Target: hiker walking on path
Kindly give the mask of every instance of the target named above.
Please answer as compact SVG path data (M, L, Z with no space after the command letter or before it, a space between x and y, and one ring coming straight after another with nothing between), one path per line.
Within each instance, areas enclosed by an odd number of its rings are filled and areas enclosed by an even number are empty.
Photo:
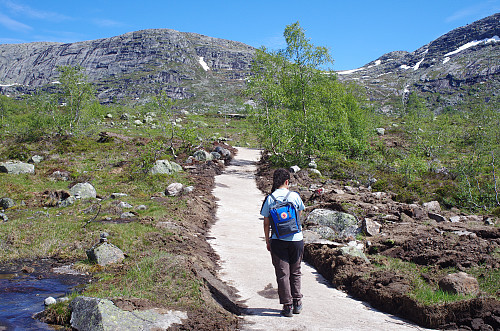
M270 213L272 207L281 201L287 201L293 203L299 215L295 215L300 219L301 211L305 209L303 202L298 193L289 191L290 177L290 173L285 169L276 169L273 175L273 181L272 194L267 197L264 202L261 209L261 214L264 218L264 232L267 248L271 253L273 266L274 266L278 288L278 292L280 303L284 305L281 314L285 316L290 317L301 312L302 308L301 277L301 265L304 249L303 235L300 226L300 222L297 222L298 228L287 236L278 238L276 227L273 223L273 218Z

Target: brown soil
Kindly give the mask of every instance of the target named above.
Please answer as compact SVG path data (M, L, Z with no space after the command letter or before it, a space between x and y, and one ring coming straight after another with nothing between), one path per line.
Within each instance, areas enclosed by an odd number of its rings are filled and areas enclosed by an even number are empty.
M403 317L425 327L473 330L500 330L500 310L499 291L494 295L483 293L472 299L443 304L425 305L417 301L409 292L412 287L411 281L402 273L386 270L377 266L384 265L391 257L426 267L427 273L420 275L428 284L436 284L449 270L468 271L472 268L479 267L489 270L498 270L500 263L498 252L500 248L500 228L484 225L482 217L473 217L459 223L437 222L429 218L427 212L421 206L404 204L394 201L391 193L375 194L369 189L358 185L346 186L335 180L323 180L310 178L307 170L303 170L291 176L291 189L299 192L306 205L306 215L315 208L325 208L353 214L359 219L369 218L378 222L382 225L381 233L371 237L367 235L363 240L367 256L371 261L370 265L359 258L342 255L337 247L321 244L306 244L304 259L313 266L336 287L347 292L355 297L368 302L378 309ZM257 175L257 185L263 192L268 193L271 187L273 170L266 161L261 161ZM448 217L456 215L450 211L441 211L440 214ZM355 238L345 238L349 241Z

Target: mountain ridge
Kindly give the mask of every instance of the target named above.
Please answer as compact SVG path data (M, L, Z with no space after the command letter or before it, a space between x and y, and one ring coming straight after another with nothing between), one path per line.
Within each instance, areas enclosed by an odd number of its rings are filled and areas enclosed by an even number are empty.
M150 29L131 32L115 37L72 43L33 43L13 45L0 45L0 74L1 92L6 93L12 92L28 93L34 89L55 82L58 77L57 66L83 66L89 81L96 84L101 102L109 102L116 98L139 98L164 90L171 97L181 99L193 97L199 91L193 87L193 81L211 86L226 83L234 83L243 78L249 70L254 48L239 42L205 36L200 34L181 32L170 29Z
M340 80L346 82L354 82L365 87L369 100L382 104L382 109L387 105L386 111L396 108L396 104L407 97L409 93L414 92L421 93L438 112L448 107L455 107L461 100L460 93L464 93L470 87L476 87L488 81L489 86L481 87L481 94L496 96L500 83L500 12L462 27L456 28L412 52L400 51L389 52L359 68L351 70L338 72ZM445 97L434 101L433 93L437 93Z
M90 81L96 85L99 99L103 104L118 100L139 101L163 91L172 98L190 100L199 108L218 107L223 101L227 105L242 104L240 95L245 86L245 78L249 75L255 48L240 42L211 37L191 32L181 32L171 29L149 29L129 32L115 37L69 43L40 42L24 44L0 44L0 93L7 94L33 93L37 88L56 88L59 66L83 66ZM479 87L481 95L497 97L500 86L500 12L462 27L456 28L412 52L402 51L393 51L383 55L360 68L346 71L337 71L339 79L344 82L353 82L364 87L367 97L372 104L384 111L392 111L400 106L412 91L422 94L437 112L458 105L470 87Z

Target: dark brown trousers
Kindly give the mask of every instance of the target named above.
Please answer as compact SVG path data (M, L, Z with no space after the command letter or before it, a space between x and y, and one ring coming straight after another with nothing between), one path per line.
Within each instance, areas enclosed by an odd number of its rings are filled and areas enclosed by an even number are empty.
M299 304L302 297L301 290L301 265L304 249L304 245L303 241L286 241L274 239L271 242L271 253L277 281L279 298L281 304Z

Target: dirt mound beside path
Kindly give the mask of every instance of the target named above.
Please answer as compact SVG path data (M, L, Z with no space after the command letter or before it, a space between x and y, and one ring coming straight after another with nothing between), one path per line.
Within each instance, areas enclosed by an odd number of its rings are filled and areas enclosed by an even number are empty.
M442 210L432 212L421 205L395 202L391 192L374 192L369 188L353 182L345 182L314 176L305 169L291 175L292 190L298 191L306 204L306 216L317 207L349 213L356 216L360 224L367 219L380 225L380 233L375 233L371 236L361 233L355 238L345 238L344 244L355 240L363 246L370 263L366 263L362 259L342 255L337 247L320 244L306 244L305 260L312 265L334 286L382 310L408 319L424 327L472 330L500 330L500 230L499 226L485 225L493 218L489 216L465 215L458 211ZM465 272L478 279L481 290L479 294L461 297L448 295L439 290L438 281L449 273ZM273 169L266 160L261 160L257 174L257 186L267 194L271 187Z

